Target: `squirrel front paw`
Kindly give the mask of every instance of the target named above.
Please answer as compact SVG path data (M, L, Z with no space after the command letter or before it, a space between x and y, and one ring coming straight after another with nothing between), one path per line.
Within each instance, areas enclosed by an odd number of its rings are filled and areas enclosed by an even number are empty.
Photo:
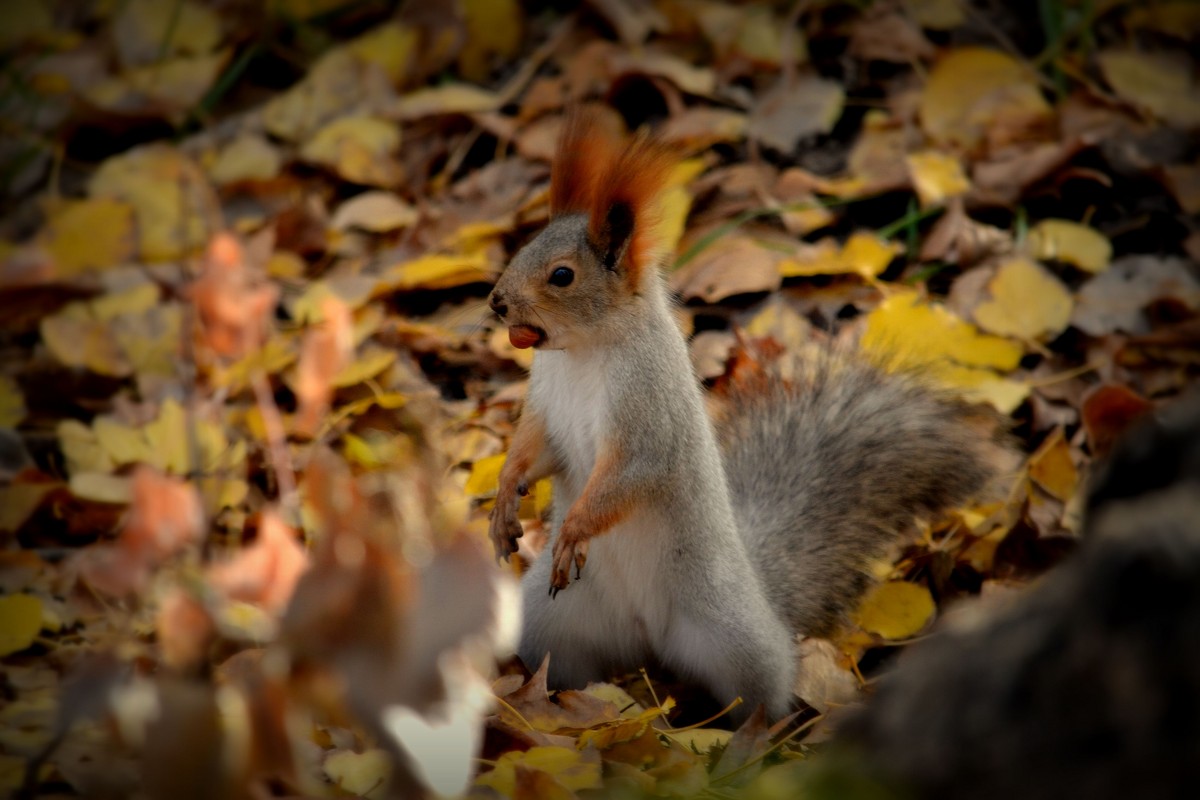
M517 539L523 537L523 529L518 518L518 512L519 504L515 502L503 502L498 498L490 515L489 530L489 536L494 546L497 560L508 560L511 554L516 553L518 549Z
M580 578L582 568L586 562L588 549L588 538L565 521L556 540L552 554L553 564L549 594L553 599L558 592L567 587L570 581L570 567L574 562L576 579Z

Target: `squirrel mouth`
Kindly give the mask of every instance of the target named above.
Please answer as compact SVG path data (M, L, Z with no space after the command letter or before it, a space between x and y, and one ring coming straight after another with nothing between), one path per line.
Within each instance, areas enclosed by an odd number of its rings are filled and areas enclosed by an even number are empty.
M538 327L526 325L511 325L509 329L509 340L513 347L520 349L526 349L532 347L537 347L544 343L547 337L545 331Z

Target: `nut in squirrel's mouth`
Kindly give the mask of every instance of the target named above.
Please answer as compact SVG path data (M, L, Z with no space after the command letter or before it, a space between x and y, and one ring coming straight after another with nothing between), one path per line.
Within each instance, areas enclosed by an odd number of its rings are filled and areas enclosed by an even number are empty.
M535 326L525 325L511 325L509 329L509 339L512 346L519 349L536 348L543 344L547 338L545 331Z

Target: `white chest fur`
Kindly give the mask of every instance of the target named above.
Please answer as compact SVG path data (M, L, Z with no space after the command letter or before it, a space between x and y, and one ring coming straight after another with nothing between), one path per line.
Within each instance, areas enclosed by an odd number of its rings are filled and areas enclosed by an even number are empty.
M608 430L608 360L603 352L587 352L545 351L536 353L529 401L546 422L548 435L552 445L558 451L567 473L564 477L568 486L572 502L582 489L595 464L600 444Z

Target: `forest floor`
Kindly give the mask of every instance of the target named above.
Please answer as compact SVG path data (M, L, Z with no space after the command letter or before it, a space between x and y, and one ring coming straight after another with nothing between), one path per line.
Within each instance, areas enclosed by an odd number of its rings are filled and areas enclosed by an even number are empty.
M1200 367L1200 89L1196 85L1200 6L1188 2L929 1L764 3L598 0L581 5L490 0L397 3L380 0L139 0L46 3L5 5L0 47L0 745L0 788L28 797L411 796L421 791L521 798L591 796L602 787L632 795L789 797L799 768L819 758L840 708L860 702L877 674L956 602L1012 594L1067 555L1078 539L1089 471L1133 422L1194 384ZM736 731L695 688L658 675L613 676L613 683L554 693L512 658L516 571L493 567L486 517L525 389L531 351L514 349L485 300L506 261L546 223L549 163L565 111L582 104L630 131L651 131L681 158L661 199L668 274L699 378L717 393L751 353L843 338L892 357L1008 417L1025 457L1004 501L945 514L878 566L879 583L836 639L803 642L805 712L769 728L758 716ZM523 505L522 563L540 548L551 489L540 483Z

